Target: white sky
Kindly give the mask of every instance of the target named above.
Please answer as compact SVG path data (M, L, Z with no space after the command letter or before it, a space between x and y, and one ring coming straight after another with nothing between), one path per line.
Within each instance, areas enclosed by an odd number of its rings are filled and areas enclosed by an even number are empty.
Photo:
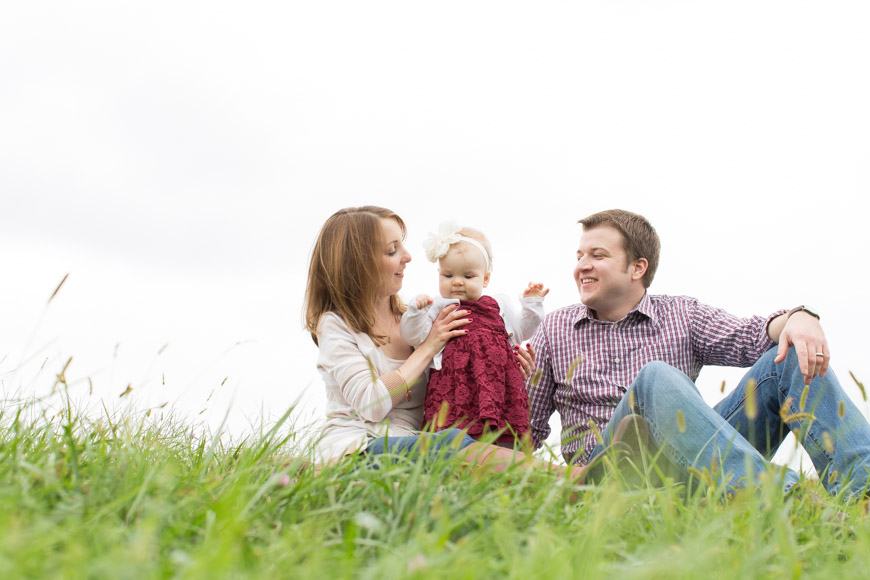
M241 433L261 416L272 420L299 398L300 424L321 416L324 397L314 366L316 348L299 328L308 254L322 222L337 208L367 203L396 210L409 224L408 248L416 255L405 281L405 296L436 291L435 266L425 261L420 243L446 218L477 227L489 235L496 255L492 291L517 292L531 279L549 284L548 310L577 301L571 274L582 216L615 206L645 214L660 232L664 253L652 292L692 295L743 316L808 303L821 312L838 373L853 396L860 396L847 371L870 381L866 329L870 327L862 256L870 246L865 214L870 183L870 9L866 2L648 1L569 2L56 2L8 2L0 11L0 375L2 398L46 397L68 357L71 394L81 405L143 408L169 401L178 411L218 425L229 409L230 428ZM714 402L722 379L732 388L742 371L710 367L698 382L706 397ZM70 278L46 310L46 300L67 271ZM129 383L133 394L118 399Z

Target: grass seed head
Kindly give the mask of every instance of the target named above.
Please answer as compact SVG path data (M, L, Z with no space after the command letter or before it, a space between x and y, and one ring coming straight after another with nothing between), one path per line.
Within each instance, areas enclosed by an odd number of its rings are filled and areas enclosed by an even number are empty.
M754 380L750 379L747 384L745 394L746 392L745 405L745 415L749 420L753 420L757 417L758 411L756 403L756 384Z
M566 375L565 383L570 383L571 379L572 378L577 366L582 362L582 354L573 360L568 369Z
M793 402L793 397L788 397L783 403L780 409L779 414L783 421L786 422L786 417L788 417L790 413L790 409Z
M806 401L808 396L809 390L809 385L805 385L800 398L800 405L799 407L800 411L805 411L806 407Z
M826 431L822 433L824 446L828 454L833 454L835 449L834 443L829 433Z
M676 416L677 420L678 428L681 434L686 432L686 426L684 416L681 410L678 409L676 412Z
M60 290L63 285L66 281L69 275L69 273L68 273L64 275L64 276L48 300L47 303L49 303L53 300Z
M861 393L863 401L867 403L867 397L865 389L863 383L859 381L851 371L848 372L858 387Z

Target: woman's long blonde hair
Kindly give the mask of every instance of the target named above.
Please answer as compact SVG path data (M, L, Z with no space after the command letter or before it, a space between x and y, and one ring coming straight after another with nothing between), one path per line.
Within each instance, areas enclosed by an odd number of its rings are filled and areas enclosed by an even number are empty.
M324 224L312 251L304 304L305 327L311 334L313 341L317 344L316 330L321 317L325 312L334 312L342 317L352 331L369 335L376 344L383 344L385 337L374 334L375 309L380 287L383 283L382 263L386 245L383 235L380 220L385 218L396 220L404 236L407 230L403 221L395 212L374 205L354 208L345 208L334 213ZM398 317L406 308L396 294L390 297L391 311Z

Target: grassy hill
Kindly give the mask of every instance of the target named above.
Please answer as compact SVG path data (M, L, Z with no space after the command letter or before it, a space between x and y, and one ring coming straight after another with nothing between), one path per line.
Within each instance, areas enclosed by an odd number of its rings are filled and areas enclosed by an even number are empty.
M389 459L375 467L360 457L319 470L303 469L306 450L298 447L295 428L286 421L231 445L172 418L135 415L87 419L68 410L55 416L33 416L7 404L0 415L0 578L518 578L800 578L865 577L870 571L870 525L863 506L828 497L815 481L804 482L803 488L817 491L823 502L809 494L786 498L765 481L729 500L717 490L700 484L692 493L681 486L629 490L620 485L618 474L603 485L580 489L578 502L567 501L579 490L566 484L558 473L531 473L516 469L501 473L472 472L448 460L429 465Z

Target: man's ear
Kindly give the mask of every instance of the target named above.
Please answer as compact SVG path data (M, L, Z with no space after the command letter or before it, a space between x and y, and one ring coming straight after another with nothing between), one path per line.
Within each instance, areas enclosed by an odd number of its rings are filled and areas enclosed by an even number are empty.
M483 286L484 288L488 286L489 281L490 277L490 272L488 272L484 274L483 279Z
M642 279L646 272L648 268L648 262L646 258L639 258L633 263L631 271L631 276L632 280L638 280Z

